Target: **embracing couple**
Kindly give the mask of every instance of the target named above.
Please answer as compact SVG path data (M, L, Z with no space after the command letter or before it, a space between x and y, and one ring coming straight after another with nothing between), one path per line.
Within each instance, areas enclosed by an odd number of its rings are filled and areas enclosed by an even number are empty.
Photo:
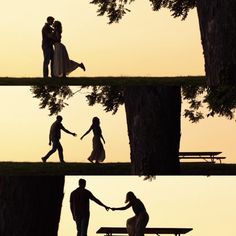
M44 59L43 64L43 77L48 79L49 75L49 70L48 68L50 63L51 77L64 77L79 67L85 71L85 67L83 63L78 63L72 60L70 60L65 46L61 43L62 25L60 21L54 21L54 17L51 16L47 17L47 21L42 29L42 46Z

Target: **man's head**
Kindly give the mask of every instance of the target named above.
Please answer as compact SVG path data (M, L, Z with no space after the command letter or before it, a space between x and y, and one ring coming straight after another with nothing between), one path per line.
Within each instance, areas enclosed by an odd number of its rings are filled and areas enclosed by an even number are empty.
M62 116L58 115L56 118L56 119L58 122L62 122L63 119Z
M84 179L79 179L79 187L84 188L85 188L86 184L86 180Z
M48 16L47 19L47 23L50 25L52 25L54 21L54 18L52 16Z

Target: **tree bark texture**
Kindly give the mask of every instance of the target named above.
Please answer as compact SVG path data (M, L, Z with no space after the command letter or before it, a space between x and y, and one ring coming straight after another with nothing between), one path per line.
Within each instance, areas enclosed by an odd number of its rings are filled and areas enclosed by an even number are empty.
M179 156L180 130L181 96L181 91L179 86L138 86L136 87L126 87L124 93L126 114L128 129L128 133L130 144L132 170L132 174L143 175L174 174L179 174Z
M64 180L64 176L53 176L49 177L27 176L0 176L0 236L56 236L57 234L58 228L63 197Z
M198 13L201 36L205 60L205 68L207 80L209 86L226 85L232 84L236 86L236 49L235 45L236 33L236 0L197 0L197 9Z

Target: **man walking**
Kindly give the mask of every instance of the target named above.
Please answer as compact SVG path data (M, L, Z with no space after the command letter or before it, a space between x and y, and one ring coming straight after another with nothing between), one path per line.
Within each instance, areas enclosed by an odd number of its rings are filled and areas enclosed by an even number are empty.
M47 21L42 29L42 47L44 59L43 64L43 76L44 78L48 78L48 77L49 72L48 67L50 63L51 72L51 76L53 77L53 58L54 54L53 45L54 41L53 36L53 30L52 26L54 21L54 19L52 16L48 16L50 17L47 17Z
M43 162L47 162L45 161L57 150L58 150L59 158L61 163L64 163L63 148L60 142L61 134L61 130L63 130L65 132L74 136L76 136L76 133L73 133L66 129L64 127L62 124L62 116L58 115L56 118L56 120L51 126L49 136L49 144L50 146L52 142L52 148L45 156L41 158Z
M87 232L89 221L90 212L89 211L89 200L93 200L95 202L99 205L105 207L106 211L110 209L94 196L89 190L85 189L86 184L86 180L80 178L79 183L79 187L72 192L70 196L70 207L74 221L76 222L77 230L77 236L87 236Z

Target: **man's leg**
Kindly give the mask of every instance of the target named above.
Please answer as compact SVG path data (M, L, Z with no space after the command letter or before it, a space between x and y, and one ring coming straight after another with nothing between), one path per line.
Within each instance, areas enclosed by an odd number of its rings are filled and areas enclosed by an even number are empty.
M64 161L63 148L60 142L58 140L58 146L57 147L60 161L61 162L63 163Z
M45 163L46 161L58 148L59 141L54 141L52 147L52 148L42 159Z
M54 63L54 52L53 48L51 48L50 57L51 62L50 66L51 72L51 77L54 77L53 65Z
M87 233L89 221L89 215L87 216L85 216L81 218L81 235L79 236L87 236Z
M50 51L48 47L42 47L44 59L43 62L43 76L44 78L48 78L48 72L49 74L48 67L50 60Z
M77 236L81 236L81 218L80 218L76 219L77 235Z
M44 78L48 78L48 77L49 72L48 67L51 60L51 75L53 75L53 58L54 54L53 47L44 47L42 48L43 50L44 59L43 64L43 74Z

